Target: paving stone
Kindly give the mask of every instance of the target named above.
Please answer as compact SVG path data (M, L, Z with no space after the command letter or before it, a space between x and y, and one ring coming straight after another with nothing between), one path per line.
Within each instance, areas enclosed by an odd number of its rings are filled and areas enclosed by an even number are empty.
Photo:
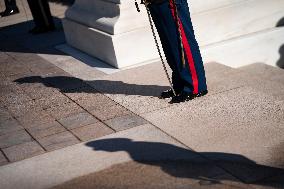
M75 103L73 102L68 102L70 103L65 103L59 106L53 106L45 110L51 115L51 116L58 120L70 116L70 115L86 111L83 109Z
M0 123L8 119L12 118L12 117L6 108L2 107L0 107Z
M27 142L31 141L32 139L28 133L24 130L19 130L21 131L16 131L12 133L10 133L0 136L0 148L6 148L11 146L16 145Z
M77 128L71 130L71 132L79 138L81 139L79 140L85 141L101 137L109 134L114 133L114 131L102 123L100 122L99 122L85 126Z
M40 125L54 121L54 118L49 115L46 111L42 110L43 111L34 112L26 114L23 116L17 118L18 121L22 124L24 128L28 128L33 127L39 125Z
M98 91L87 85L88 86L84 85L77 88L71 89L66 89L64 92L64 94L73 100L75 100L75 101L81 98L87 97L89 93L90 95L94 94L99 93Z
M132 114L131 115L127 115L119 117L118 117L105 121L106 124L116 131L119 131L127 129L138 126L148 123L147 121L140 117L136 115Z
M30 68L31 72L32 72L41 76L45 76L56 73L59 74L63 72L61 69L49 63L45 60L38 56L36 62L39 63L35 66L33 66Z
M51 87L45 86L42 84L37 84L37 85L32 87L28 87L24 88L24 90L27 94L29 96L33 99L49 98L50 97L57 96L61 94L58 90Z
M61 119L58 120L62 125L68 129L72 129L77 128L83 126L84 126L98 122L98 120L92 116L92 115L87 112L82 112L80 113L71 115L71 116Z
M13 162L21 160L35 156L41 154L45 152L43 148L36 142L35 141L31 141L31 142L24 143L6 148L2 149L5 154L11 162Z
M42 111L42 108L36 105L38 104L34 103L36 102L32 100L33 101L29 101L23 104L16 104L8 105L7 108L10 113L15 117L20 117L25 115L28 114L36 112L38 112Z
M0 98L1 98L1 102L7 106L11 105L15 105L22 104L26 103L32 100L29 96L23 93L8 93L10 94L2 95Z
M86 86L87 84L82 80L71 76L48 76L50 77L46 77L44 80L56 88L60 89L62 91L70 89L78 88L82 86Z
M99 109L103 108L103 107L116 105L117 103L111 100L111 99L104 95L100 93L93 94L91 93L85 93L84 96L76 100L76 104L77 103L84 108L88 110Z
M42 108L43 109L47 109L53 107L63 106L63 105L68 103L72 103L72 101L67 97L60 93L59 94L55 94L50 96L46 98L42 98L38 99L35 100L36 105Z
M122 106L120 105L115 105L113 106L107 106L90 110L90 113L101 120L105 121L116 117L120 117L120 116L132 114L133 113Z
M1 95L1 101L3 101L9 98L9 94L11 96L13 94L24 93L24 91L18 86L10 81L5 79L6 80L2 80L0 85L1 87L0 93Z
M12 118L13 119L10 119L3 121L0 122L0 135L3 135L11 132L20 130L24 129L18 122L18 121Z
M27 129L30 134L35 138L37 139L45 137L51 135L66 131L66 129L57 122L55 121L53 121L48 123L35 126Z
M0 166L4 165L8 163L8 161L1 151L0 152Z
M48 151L50 151L65 147L78 143L79 143L79 140L73 135L69 132L68 131L64 132L53 135L39 139L38 140L39 143Z
M22 74L25 75L31 73L31 72L28 68L24 67L21 65L15 64L11 64L11 66L3 68L1 70L2 73L7 76Z

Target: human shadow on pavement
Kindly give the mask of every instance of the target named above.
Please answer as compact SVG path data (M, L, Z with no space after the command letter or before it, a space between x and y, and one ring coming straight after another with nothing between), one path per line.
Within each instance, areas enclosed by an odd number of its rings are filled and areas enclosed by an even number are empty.
M278 67L284 69L284 43L279 49L280 58L279 59L276 64Z
M98 93L98 90L105 94L120 94L131 95L152 96L156 97L164 90L169 88L167 86L149 85L140 85L125 83L121 81L113 81L103 80L87 81L90 85L86 84L86 81L74 77L62 76L43 77L39 76L29 76L31 77L26 77L15 80L18 84L31 83L43 83L46 87L50 87L58 89L61 93ZM96 86L97 90L89 85Z
M284 170L282 169L258 164L251 160L241 155L235 154L216 152L201 152L197 153L191 150L185 148L170 144L158 142L152 142L136 141L126 138L113 138L111 139L104 139L93 141L86 143L87 146L92 148L96 151L113 152L127 152L131 158L136 162L147 165L156 166L160 168L164 172L174 177L181 178L190 178L199 181L200 184L205 183L210 185L219 184L226 180L232 181L236 178L247 184L253 184L273 187L278 188L284 187ZM219 176L227 173L234 176L234 177L227 177L223 178ZM270 182L270 179L276 177L280 179Z

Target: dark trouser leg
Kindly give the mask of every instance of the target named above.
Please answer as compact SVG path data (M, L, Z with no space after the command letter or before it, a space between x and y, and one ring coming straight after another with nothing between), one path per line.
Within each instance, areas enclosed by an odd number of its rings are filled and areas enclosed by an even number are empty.
M164 52L168 63L172 71L172 79L173 87L176 92L176 93L180 93L183 90L184 86L184 82L179 73L176 62L175 57L171 48L169 35L170 33L166 31L167 26L164 22L163 16L164 18L163 11L163 10L167 8L166 6L168 5L164 4L162 5L150 5L149 8L156 28L159 34L159 35Z
M178 6L178 12L180 20L181 28L183 31L185 35L183 37L183 42L185 49L185 53L187 60L187 64L189 65L191 64L187 70L190 70L192 79L197 81L197 83L192 82L195 88L193 89L198 93L207 90L207 87L205 73L202 57L200 51L199 46L196 40L193 27L192 24L189 10L188 5L186 0L178 0L176 1L181 3ZM190 92L190 89L185 88L185 90L189 90ZM196 71L196 74L192 73Z
M54 27L54 24L53 19L51 15L50 8L47 0L38 0L38 2L41 14L42 14L42 17L45 27L50 28L50 27Z
M4 3L5 1L6 10L13 10L18 9L16 4L16 0L5 0Z
M158 29L160 27L161 33L166 34L161 39L163 44L163 41L167 41L165 47L163 46L166 50L165 53L169 53L173 59L175 66L171 66L173 72L178 74L179 78L183 81L183 91L190 93L194 93L196 94L203 91L207 89L206 82L205 74L202 60L197 42L196 42L190 18L187 4L186 0L176 0L178 8L178 14L179 14L182 32L182 41L185 51L185 64L183 67L182 63L180 49L180 40L173 8L167 0L161 4L156 4L150 5L152 12L158 12L160 13L154 21Z
M38 5L37 0L27 0L29 6L33 17L34 22L37 28L38 27L42 27L44 26L42 20L41 15L39 10L39 6Z
M54 24L52 18L47 0L27 0L31 11L34 19L35 25L40 28L43 28L54 27Z

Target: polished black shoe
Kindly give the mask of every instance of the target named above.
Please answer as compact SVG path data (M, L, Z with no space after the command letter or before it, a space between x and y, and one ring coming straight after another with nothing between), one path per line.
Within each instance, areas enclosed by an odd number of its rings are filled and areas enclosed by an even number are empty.
M204 91L203 91L197 94L183 92L179 95L172 97L171 101L169 103L173 104L174 103L178 103L188 101L193 99L197 97L200 97L205 95L209 92L206 90Z
M5 17L19 13L19 9L17 8L13 9L6 9L4 12L0 13L1 18L2 17Z
M163 91L159 97L161 99L171 98L175 96L173 90L172 89L168 89L170 90Z
M208 92L208 90L204 90L206 91L203 91L197 94L195 94L195 97L200 97L206 95Z
M173 104L174 103L178 103L187 101L191 100L195 98L195 95L191 93L182 92L182 93L176 96L172 97L171 101L169 103Z

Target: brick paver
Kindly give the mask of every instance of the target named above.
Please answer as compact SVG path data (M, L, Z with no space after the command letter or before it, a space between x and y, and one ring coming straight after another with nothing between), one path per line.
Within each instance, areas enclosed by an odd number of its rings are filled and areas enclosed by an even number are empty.
M0 136L2 135L7 134L11 132L20 130L24 129L18 122L16 119L11 118L4 121L1 121L0 124Z
M119 131L127 129L138 126L148 123L147 121L140 117L136 115L132 114L130 115L125 115L120 117L116 117L112 119L105 121L106 124L116 131Z
M23 104L14 104L6 106L8 110L11 114L12 116L16 117L20 117L30 113L37 112L42 110L42 108L38 106L36 106L36 103L32 100L30 101L29 101Z
M6 120L12 118L11 114L10 114L6 108L2 107L0 107L0 121L1 123Z
M112 106L117 104L116 103L104 95L100 93L93 94L91 93L86 93L81 95L83 95L83 96L75 101L77 103L81 106L87 110L92 110L98 108L108 107Z
M18 161L27 158L44 153L45 152L43 148L36 142L34 141L30 141L32 142L28 142L13 146L12 146L8 148L4 148L3 151L8 158L10 162Z
M73 102L68 102L70 103L66 103L59 105L61 106L53 106L45 110L50 114L48 115L50 115L54 118L58 120L62 119L69 116L73 114L79 113L84 111L84 109L83 109L75 103Z
M93 95L100 92L98 92L98 91L93 88L92 88L89 86L84 85L76 88L70 89L64 91L64 94L70 98L71 99L75 101L85 97L85 98L91 95Z
M63 106L65 104L73 102L67 97L61 94L62 93L57 94L53 93L54 94L46 98L42 98L38 99L35 100L36 106L43 108L41 109L46 109L54 107Z
M57 31L42 35L33 36L24 31L27 27L19 27L15 25L15 30L13 25L0 30L0 36L1 40L0 47L0 142L0 166L12 162L17 161L54 150L107 135L118 131L144 124L145 120L133 114L127 109L121 106L103 94L92 87L86 82L81 79L74 77L46 60L37 55L37 53L44 54L63 53L54 49L54 45L61 44L64 40L64 33L61 27Z
M69 132L68 131L64 132L53 135L38 139L39 143L48 151L50 151L58 149L69 146L75 144L79 143L80 141L73 135Z
M17 118L19 122L23 125L23 127L27 128L36 127L34 126L45 124L54 121L55 119L49 115L46 111L42 110L40 111L28 113L23 116Z
M74 129L71 130L71 132L79 138L81 139L79 140L85 141L93 139L104 136L115 132L104 124L100 122L98 122L96 123L85 126Z
M8 161L5 157L3 153L0 151L0 166L4 165L8 163Z
M84 126L98 122L98 120L92 116L92 115L87 112L82 112L80 113L71 115L71 116L58 120L65 128L70 129L78 128L79 127Z
M21 131L16 131L12 133L10 133L3 135L0 136L0 148L6 148L11 146L16 145L27 142L32 141L32 139L30 135L24 130L19 130Z
M45 124L37 125L33 127L27 129L28 132L36 139L38 139L55 134L66 131L66 129L61 125L57 122L55 121L53 121Z
M117 105L103 107L99 107L92 110L90 110L90 113L101 120L105 121L113 118L118 117L125 115L129 115L133 112L131 112L127 109L123 107L122 106L117 104Z

